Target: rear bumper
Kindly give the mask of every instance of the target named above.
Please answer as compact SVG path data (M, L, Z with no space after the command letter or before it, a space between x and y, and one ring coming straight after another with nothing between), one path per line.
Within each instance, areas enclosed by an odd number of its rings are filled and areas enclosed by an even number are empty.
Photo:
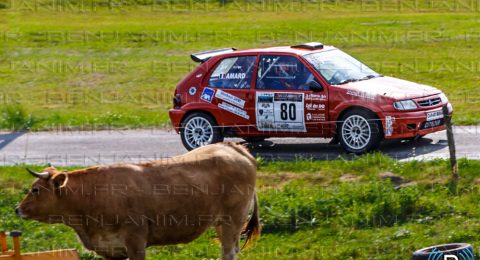
M184 116L186 112L184 110L178 109L170 109L169 111L169 115L172 125L177 133L179 133L180 129L181 121Z
M427 113L431 112L440 111L442 110L442 107L436 107L436 108L424 111L404 112L383 113L382 117L382 121L384 128L385 139L409 138L419 136L424 136L424 135L440 131L447 129L444 124L443 118L439 119L431 120L427 123ZM449 115L453 114L453 109L450 103L447 104L449 111ZM432 121L436 120L440 120L439 123L441 124L432 126Z

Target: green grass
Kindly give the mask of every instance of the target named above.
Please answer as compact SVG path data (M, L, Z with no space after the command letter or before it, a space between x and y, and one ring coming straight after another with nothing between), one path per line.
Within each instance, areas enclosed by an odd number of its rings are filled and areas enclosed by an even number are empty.
M257 184L263 233L255 245L241 252L241 259L408 259L414 250L434 244L461 242L471 243L475 249L480 245L479 194L480 161L464 160L459 161L461 179L456 186L449 183L449 165L447 160L399 162L382 155L375 154L352 160L318 161L300 160L296 162L259 162L258 180ZM24 166L0 167L0 230L20 229L24 232L22 239L24 251L32 251L73 247L79 249L84 259L92 258L93 254L84 250L69 227L61 225L47 225L14 217L13 208L23 197L23 190L28 188L33 179L24 171ZM219 257L219 246L212 229L192 243L165 247L153 247L148 250L148 259L155 259L171 257L185 259L192 257L210 259ZM415 183L397 190L390 181L379 178L379 174L388 171ZM354 181L342 181L347 173Z
M171 104L171 96L176 85L196 64L190 61L189 54L197 51L230 46L246 48L281 45L315 40L339 47L357 57L380 73L436 86L447 93L455 106L455 124L476 124L480 122L479 90L477 86L480 65L478 19L478 7L472 6L470 1L456 0L434 2L411 1L390 1L318 1L314 3L303 1L270 1L262 3L251 1L237 1L220 7L215 0L206 4L201 1L182 1L174 3L166 1L145 1L63 1L1 0L0 5L0 109L14 105L36 119L32 129L49 129L64 126L124 127L161 126L169 122L167 112ZM0 128L11 128L12 122L2 120Z

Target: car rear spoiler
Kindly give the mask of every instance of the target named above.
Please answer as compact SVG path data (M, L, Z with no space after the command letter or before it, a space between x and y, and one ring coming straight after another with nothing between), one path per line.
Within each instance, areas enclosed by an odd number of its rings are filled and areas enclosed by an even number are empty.
M214 56L227 53L232 52L236 50L236 48L222 48L224 49L210 50L208 51L191 54L191 58L193 61L202 63L206 61L210 58Z

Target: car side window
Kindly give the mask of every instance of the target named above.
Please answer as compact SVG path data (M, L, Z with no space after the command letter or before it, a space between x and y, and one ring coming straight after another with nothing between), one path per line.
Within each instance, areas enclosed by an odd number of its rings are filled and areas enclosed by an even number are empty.
M283 55L265 55L261 56L257 75L257 82L256 87L257 89L278 90L309 90L308 83L314 80L314 76L302 62L295 57Z
M252 80L253 72L256 60L256 56L241 56L239 57L232 57L223 59L217 66L211 75L209 81L209 86L216 88L222 88L245 89L250 88Z

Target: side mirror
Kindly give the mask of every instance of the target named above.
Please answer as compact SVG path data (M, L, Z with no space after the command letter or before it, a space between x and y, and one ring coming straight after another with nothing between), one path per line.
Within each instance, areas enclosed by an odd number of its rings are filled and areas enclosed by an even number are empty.
M314 92L319 92L324 90L322 85L316 81L314 80L313 80L308 83L309 89L313 91Z

